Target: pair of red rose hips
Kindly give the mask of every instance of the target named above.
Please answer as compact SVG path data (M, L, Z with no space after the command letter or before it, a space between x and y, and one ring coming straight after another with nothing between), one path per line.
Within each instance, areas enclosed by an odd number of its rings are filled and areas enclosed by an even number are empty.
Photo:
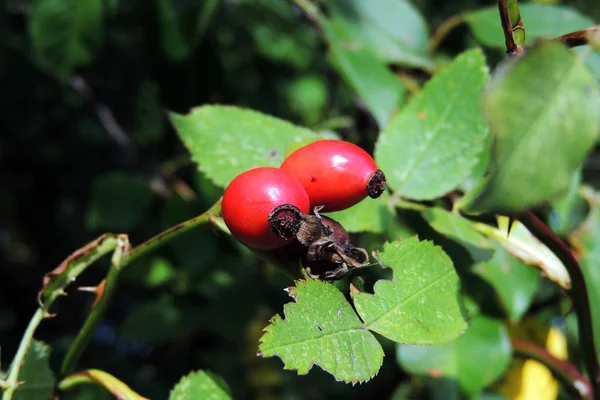
M264 167L253 169L243 173L236 177L225 190L222 203L222 214L226 224L235 238L250 247L259 250L271 250L286 245L295 239L282 239L270 229L268 221L269 215L274 208L286 204L294 205L300 212L308 214L316 208L323 212L339 211L353 206L368 196L377 199L385 190L385 177L371 156L361 148L351 143L337 140L323 140L312 143L297 150L285 159L280 168Z

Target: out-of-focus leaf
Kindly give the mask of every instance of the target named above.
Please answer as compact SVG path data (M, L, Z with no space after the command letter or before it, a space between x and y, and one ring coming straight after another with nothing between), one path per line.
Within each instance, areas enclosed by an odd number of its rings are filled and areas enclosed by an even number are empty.
M537 238L533 236L529 230L518 221L514 221L508 234L509 218L505 217L498 217L498 229L489 225L477 223L472 226L486 236L496 241L506 250L519 260L528 265L534 266L542 270L547 278L555 282L565 289L569 289L571 285L571 281L568 273L565 267L552 251L540 242Z
M479 48L462 53L443 70L436 74L399 114L390 123L379 136L375 151L375 157L379 166L386 174L389 187L402 196L415 199L432 199L438 197L455 188L467 177L478 161L488 135L488 128L480 106L480 98L484 85L488 78L488 71L483 54Z
M20 370L17 381L23 383L19 385L13 394L12 400L46 400L50 398L54 390L55 379L49 365L50 347L41 341L34 340L28 349L23 363Z
M384 193L377 199L372 199L368 198L345 210L326 214L332 218L339 222L349 232L367 232L380 233L384 231L385 227L389 225L395 217L394 211L390 210L387 204L389 197L389 193Z
M165 294L155 300L146 302L132 312L123 322L120 328L120 334L125 338L139 341L151 345L158 344L171 339L183 336L189 333L196 323L193 319L186 317L184 311L175 305L172 297Z
M480 263L474 266L473 271L480 276L492 286L499 300L506 312L512 322L518 322L527 310L538 289L540 282L540 273L536 269L528 267L519 260L511 255L498 244L496 243L494 256L489 261Z
M186 115L171 113L171 120L188 150L201 171L218 185L224 187L237 175L255 167L266 166L278 167L283 161L286 148L295 142L307 140L316 135L310 130L296 126L290 123L252 110L228 106L209 105L196 108Z
M587 28L594 25L594 21L569 7L547 4L524 3L519 5L521 15L526 31L526 43L533 43L534 39L545 38L553 38L571 32ZM486 46L504 48L505 44L504 34L501 26L497 6L491 6L480 10L466 13L465 18L477 40Z
M163 285L173 279L175 275L175 271L173 267L169 261L164 258L158 257L153 259L149 266L149 270L146 279L146 285L150 287L157 287Z
M368 50L356 47L353 43L352 33L348 31L346 27L334 21L330 22L323 20L322 25L328 40L333 64L345 80L352 86L376 120L380 128L385 127L393 114L401 104L406 90L399 80L387 67L384 63Z
M169 400L192 400L196 399L217 400L227 400L232 399L228 385L222 378L206 371L195 371L181 378L181 379L170 392Z
M155 7L161 34L160 36L162 49L166 56L173 61L181 61L187 57L191 49L191 42L186 38L181 30L173 2L172 0L155 0Z
M413 374L429 375L437 378L441 377L455 379L463 391L469 396L473 396L500 377L509 365L511 354L510 340L506 331L501 322L479 314L470 321L470 326L464 335L452 342L435 346L398 345L397 350L397 359L402 368Z
M549 226L558 236L566 236L584 219L586 212L586 206L585 201L579 196L578 192L582 178L581 169L578 169L571 178L567 193L556 200L552 204L552 210L549 217Z
M294 3L290 1L252 0L236 0L236 13L239 17L241 23L249 29L257 50L262 55L276 62L285 64L297 69L304 70L308 69L315 60L319 45L318 32L307 25L302 27L303 16L296 11Z
M434 246L432 242L420 242L416 236L405 240L384 244L383 251L377 256L381 264L393 269L393 281L379 280L374 287L374 295L365 292L352 295L356 309L363 320L367 329L372 330L394 341L401 343L428 345L440 344L458 337L467 329L466 317L460 289L460 282L451 260L440 247Z
M600 356L600 268L598 268L598 261L600 258L600 194L586 187L583 194L590 207L589 213L585 220L569 237L570 242L575 246L581 256L580 265L583 273L587 288L591 310L595 345L597 351Z
M102 386L118 399L127 400L149 400L149 399L140 395L134 391L126 384L105 371L94 369L88 370L73 374L63 379L59 384L59 388L64 389L77 385L84 384L97 384Z
M278 314L272 318L260 342L259 349L262 355L266 357L278 356L284 363L284 368L297 370L300 375L306 374L315 364L333 375L337 380L354 383L368 381L377 373L383 362L383 350L373 334L368 332L342 293L332 285L318 280L298 281L295 287L289 288L289 293L296 302L284 305L284 320Z
M427 24L419 12L410 2L403 0L372 0L368 2L361 0L336 0L329 2L332 20L337 24L343 25L348 32L352 32L352 40L356 46L361 46L374 54L380 59L387 62L393 62L416 67L430 68L432 64L428 57L427 50L429 31Z
M150 208L153 198L153 193L148 183L144 180L130 174L119 172L113 172L97 177L93 182L91 198L86 217L86 224L89 230L130 231L140 222Z
M164 120L165 120L163 107L160 102L159 86L154 82L150 81L142 82L136 101L136 108L135 112L136 120L136 125L132 132L132 136L137 144L144 145L158 141L164 136L165 130Z
M567 190L572 175L585 158L597 139L600 131L600 88L598 83L579 59L575 57L563 45L556 43L541 43L521 58L511 60L497 71L484 97L484 106L495 141L492 153L490 172L461 202L466 210L475 212L484 211L514 212L524 210L554 198Z
M62 80L66 80L71 74L74 69L88 64L93 58L102 38L102 29L104 13L103 0L90 0L73 2L69 0L34 0L31 5L29 24L29 33L36 59L40 67Z
M428 221L432 228L465 246L470 253L474 260L487 260L492 256L494 251L490 242L473 228L471 222L458 214L450 212L438 207L424 209L422 216Z
M328 100L328 89L325 80L316 75L304 75L293 81L285 87L285 92L289 105L290 109L303 118L306 124L311 126L317 123L321 119Z
M168 245L174 252L175 256L185 267L192 277L202 272L218 255L217 237L211 230L205 229L194 229L181 236L169 241ZM194 208L178 196L174 195L165 202L161 217L161 224L164 230L196 216L201 212L195 212Z

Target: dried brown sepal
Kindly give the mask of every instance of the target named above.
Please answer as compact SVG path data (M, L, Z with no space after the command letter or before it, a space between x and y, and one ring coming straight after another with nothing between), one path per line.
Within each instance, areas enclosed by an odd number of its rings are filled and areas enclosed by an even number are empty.
M367 182L367 192L369 197L374 199L380 197L385 191L387 187L386 184L386 178L384 172L378 169L372 173Z
M271 231L281 238L288 239L295 237L299 230L304 219L304 215L296 206L289 204L283 204L273 209L268 216L268 223Z

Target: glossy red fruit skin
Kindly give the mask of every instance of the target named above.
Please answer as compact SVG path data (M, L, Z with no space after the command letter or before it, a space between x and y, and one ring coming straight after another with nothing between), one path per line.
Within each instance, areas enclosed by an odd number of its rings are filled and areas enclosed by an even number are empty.
M318 206L323 206L321 212L329 212L342 210L351 207L367 197L367 183L369 178L377 169L376 163L370 155L361 148L349 142L338 140L321 140L307 145L297 150L286 158L280 168L294 175L301 181L307 192L311 203L311 211Z
M293 204L303 212L308 214L310 201L306 192L299 180L287 172L273 167L262 167L247 171L239 175L229 184L224 193L222 203L222 213L224 221L234 237L249 247L259 250L271 250L285 245L296 239L281 239L270 230L268 223L268 216L272 209L283 204Z

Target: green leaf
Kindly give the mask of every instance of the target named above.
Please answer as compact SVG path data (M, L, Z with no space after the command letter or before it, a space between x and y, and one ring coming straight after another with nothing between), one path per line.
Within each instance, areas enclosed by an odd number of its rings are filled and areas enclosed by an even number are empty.
M394 211L389 208L387 204L389 197L389 193L384 193L379 198L375 200L368 198L345 210L326 214L327 216L334 219L341 224L345 228L347 232L365 232L382 233L388 225L390 225L395 217Z
M126 317L121 326L119 332L123 338L135 340L152 345L159 344L172 339L177 338L189 333L196 323L192 318L186 318L184 311L176 306L173 299L170 295L164 294L156 299L144 303L135 309Z
M473 318L466 333L455 341L437 346L397 345L397 359L402 368L412 374L429 375L455 379L463 391L471 397L498 379L508 367L511 359L511 349L509 337L501 322L482 315Z
M283 161L286 148L296 142L306 141L316 136L310 130L293 125L288 122L251 110L236 107L208 105L196 108L186 115L171 113L171 120L183 142L190 152L193 159L207 176L218 185L224 187L236 176L250 169L261 166L269 166L278 167Z
M236 7L237 13L242 24L249 29L257 51L262 55L278 63L285 64L296 69L305 70L310 68L319 54L319 38L316 29L298 29L303 18L296 10L292 1L253 0L236 0Z
M587 211L585 202L578 193L582 179L582 173L581 168L576 170L571 178L568 190L566 194L555 200L552 204L552 210L549 217L549 227L558 235L563 237L568 235L585 217Z
M343 25L348 32L352 32L352 38L355 46L361 46L376 55L380 60L429 69L432 65L427 53L429 30L427 23L416 8L410 2L403 0L372 0L368 2L361 0L335 0L329 2L328 6L331 7L331 17L335 24Z
M185 59L189 54L192 47L190 42L185 36L181 29L177 14L172 0L155 0L156 15L158 19L158 25L160 28L160 39L162 50L169 59L176 62Z
M490 174L461 201L466 210L474 212L489 211L511 212L524 210L554 198L567 190L573 173L582 162L597 139L600 128L600 89L598 83L581 62L559 43L541 43L523 57L503 65L495 75L484 97L484 106L495 141L491 157Z
M337 380L354 383L367 381L377 373L383 362L383 350L373 334L367 331L353 309L341 293L333 285L317 280L297 281L296 286L288 289L290 295L296 302L284 305L285 320L275 314L260 341L259 350L264 357L278 356L283 360L285 369L296 369L300 375L307 374L314 364L332 374Z
M422 215L436 231L464 245L472 256L474 260L487 260L492 256L494 251L490 242L472 227L472 222L462 217L458 214L450 212L438 207L434 207L423 210Z
M569 239L581 254L580 265L586 283L592 317L595 347L598 354L600 357L600 268L598 268L598 261L600 258L600 194L587 187L583 193L585 198L590 203L590 211L584 222L572 233Z
M541 277L539 271L524 264L501 247L496 243L494 255L489 261L476 264L473 268L473 272L480 276L492 286L499 301L509 317L511 322L516 323L520 320L527 310L540 285Z
M526 31L526 43L533 43L535 39L544 38L553 38L571 32L587 28L594 25L594 21L587 17L568 7L548 4L540 4L528 3L519 5L521 15ZM475 37L478 41L487 46L501 48L505 48L505 41L497 6L491 6L483 9L465 14L465 18Z
M346 27L335 22L323 21L322 25L328 40L333 64L345 80L352 86L376 120L380 128L385 127L393 114L397 110L403 99L406 90L397 77L372 53L365 49L357 48L352 41L353 35Z
M97 230L128 231L133 229L144 217L149 210L154 197L153 193L148 183L143 179L130 174L119 172L112 172L97 177L93 182L91 198L86 217L86 225L89 230Z
M191 373L183 377L175 386L170 393L169 400L192 400L196 399L217 400L227 400L232 399L229 387L221 377L215 375L210 372L199 370Z
M25 382L18 386L12 397L13 400L46 400L51 398L54 388L55 379L49 365L50 347L42 342L34 340L28 349L23 363L19 372L17 382Z
M400 113L396 116L379 136L375 151L375 157L380 168L386 173L389 187L404 197L423 200L436 198L457 187L469 174L478 161L484 147L488 133L488 128L480 106L480 97L485 83L488 77L488 71L481 49L468 50L460 55L443 70L434 76Z
M416 236L409 239L385 244L378 258L382 265L393 269L393 281L379 280L374 287L375 294L363 293L353 295L354 303L357 311L365 323L366 327L394 341L401 343L429 345L442 343L457 338L466 330L467 324L460 289L460 282L449 257L438 247L427 241L420 242Z
M545 276L565 289L571 288L571 281L568 273L564 265L550 249L544 245L524 226L519 221L514 221L508 234L509 217L502 217L498 216L498 228L482 223L474 223L473 227L483 234L499 243L506 250L525 264L537 267L543 271Z
M62 80L66 80L72 73L74 69L88 64L93 58L101 42L104 7L103 0L90 0L73 2L69 0L34 0L32 4L29 21L29 34L35 56L40 67Z

